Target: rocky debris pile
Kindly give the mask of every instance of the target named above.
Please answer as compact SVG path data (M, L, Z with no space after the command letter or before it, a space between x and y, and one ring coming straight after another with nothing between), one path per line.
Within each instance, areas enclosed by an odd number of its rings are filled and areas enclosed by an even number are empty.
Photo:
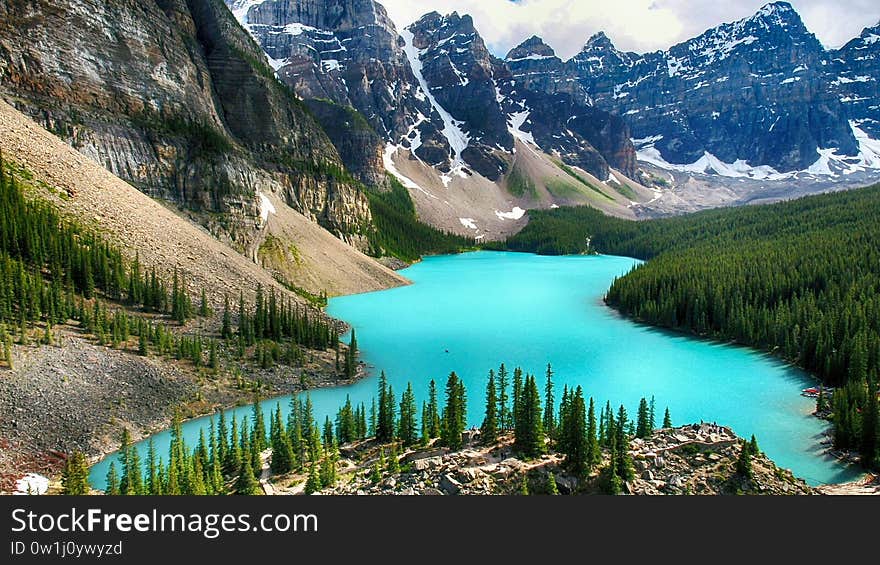
M15 347L16 369L0 380L0 437L13 439L26 453L54 452L69 453L79 449L90 456L104 452L107 441L114 441L123 424L132 427L135 434L169 418L171 407L192 399L198 389L197 385L174 365L109 348L94 345L81 338L66 335L61 337L62 346Z
M524 483L530 494L545 494L551 472L559 494L602 494L600 466L586 479L579 479L565 470L562 455L553 453L528 461L518 458L512 447L513 437L509 434L490 447L471 442L458 452L432 446L412 450L400 458L400 472L390 473L383 469L378 480L371 476L380 449L370 441L343 448L345 469L337 486L324 490L322 494L394 495L480 495L521 493ZM730 428L704 423L657 431L648 439L632 439L631 450L636 478L624 485L624 493L639 495L699 494L814 494L813 489L790 472L779 468L763 454L752 456L752 477L747 479L736 474L736 465L743 443Z
M752 479L746 479L736 475L736 463L742 448L742 442L730 428L707 423L689 425L678 428L658 430L648 439L632 439L631 452L637 477L625 487L631 494L734 494L738 493L767 494L812 494L812 489L802 480L795 477L790 471L779 468L762 453L752 456Z

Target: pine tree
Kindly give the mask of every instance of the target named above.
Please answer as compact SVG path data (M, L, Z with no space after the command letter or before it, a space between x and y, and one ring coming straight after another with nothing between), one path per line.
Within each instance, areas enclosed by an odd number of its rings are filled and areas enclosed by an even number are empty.
M127 428L124 428L122 434L120 453L122 468L122 473L120 481L120 493L124 495L139 495L143 493L142 471L139 456L136 448L132 445L130 433Z
M751 453L751 455L756 456L760 454L760 450L755 435L753 434L750 439L749 446Z
M77 450L66 459L62 472L62 480L63 494L68 495L85 495L89 493L90 488L88 478L89 471L85 457L81 452Z
M376 440L382 443L391 441L394 437L395 426L394 403L393 392L388 385L386 374L382 371L380 374L379 383L378 419L376 429Z
M510 426L515 430L517 425L517 419L520 418L521 404L521 394L523 385L521 368L518 367L514 369L513 378L512 403Z
M238 471L238 478L235 484L235 494L248 496L257 494L259 489L259 484L254 475L250 457L242 457L242 461Z
M463 442L462 436L466 423L466 411L464 387L456 373L452 372L447 380L446 391L446 405L443 412L442 420L441 441L449 448L454 450L461 449Z
M358 346L357 344L356 333L352 328L349 346L346 352L345 361L345 374L346 378L351 379L355 377L357 370Z
M551 441L551 445L556 436L555 430L556 426L554 415L554 411L555 401L553 393L553 384L552 379L553 373L551 365L548 362L546 373L543 424L543 429L547 436Z
M566 423L564 444L566 448L566 463L575 475L583 477L589 473L590 465L589 443L587 433L586 410L582 387L578 386L570 400L565 419Z
M211 339L209 346L209 367L215 372L219 369L219 362L217 353L216 344L215 340Z
M510 429L509 409L507 404L509 399L507 391L508 383L508 371L503 363L499 366L498 379L498 418L500 431L504 432Z
M403 443L403 445L407 447L415 444L417 440L416 403L411 383L407 383L407 388L401 397L400 408L400 414L398 426L398 437Z
M230 307L229 297L227 293L224 297L224 311L222 319L221 336L225 341L233 337Z
M640 401L637 416L636 438L647 438L650 434L650 417L648 403L644 396Z
M423 400L422 407L420 425L420 445L423 447L427 446L430 442L429 427L428 423L430 419L429 411L427 402Z
M514 447L526 458L535 458L544 452L545 446L540 397L535 377L530 375L525 378L524 383L516 401L519 413L516 415L514 431L515 435Z
M144 356L148 356L148 338L147 334L148 332L146 324L142 321L139 325L138 334L138 351L139 355Z
M746 479L752 479L751 451L749 443L743 442L739 457L736 464L736 471L739 476Z
M863 466L870 468L876 466L880 463L880 458L878 452L878 428L880 425L880 417L878 417L878 395L876 379L869 375L867 378L867 395L862 412L860 431L861 439L859 447L860 457Z
M390 453L387 461L387 465L386 470L390 473L400 473L399 455L396 443L392 443Z
M148 442L147 463L146 488L146 494L153 495L159 495L161 492L159 477L158 461L153 438L151 437Z
M270 467L273 473L278 474L282 474L290 472L294 467L294 454L289 435L285 431L281 416L281 408L279 403L274 411L272 423L271 445L272 449Z
M648 436L652 435L656 427L656 404L654 395L652 395L649 405L648 428Z
M204 287L201 291L199 315L204 318L209 317L211 313L206 294Z
M673 427L669 409L670 408L666 407L662 426L664 429L668 429Z
M622 481L631 481L635 476L631 455L629 452L629 438L627 432L627 427L628 419L625 407L621 405L618 411L616 429L616 439L615 443L616 451L616 467L617 474Z
M259 395L255 395L252 407L254 426L251 441L253 450L258 454L265 450L268 446L264 416L260 401Z
M602 455L598 440L594 401L592 397L590 399L587 420L587 466L588 470L592 470L597 465L601 463Z
M491 445L497 440L498 434L498 421L496 415L498 401L496 391L494 371L490 370L487 384L485 416L481 428L481 441L486 445Z
M305 486L305 494L309 495L319 491L322 489L321 481L318 470L318 462L314 462L310 464L308 477Z
M111 461L106 478L106 482L105 495L120 495L120 490L119 479L116 468L115 462Z
M441 425L440 412L437 389L435 380L433 378L429 384L429 403L428 401L429 420L428 427L429 437L433 439L439 437L441 432Z

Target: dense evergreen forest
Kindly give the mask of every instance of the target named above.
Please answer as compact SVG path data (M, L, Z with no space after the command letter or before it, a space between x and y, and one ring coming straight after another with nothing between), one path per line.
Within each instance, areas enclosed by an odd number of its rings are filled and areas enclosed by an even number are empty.
M476 247L474 240L441 231L420 221L417 216L414 205L407 189L394 178L388 176L392 188L387 192L382 193L371 191L367 191L375 229L369 236L374 256L389 255L407 262L417 261L424 255L457 253L465 249Z
M120 451L108 467L106 494L200 495L259 494L259 477L264 464L260 454L269 453L268 465L273 474L297 473L306 477L304 491L308 494L334 485L338 480L339 446L369 440L378 445L380 456L369 468L360 471L377 483L384 473L402 472L400 457L409 448L433 444L460 450L464 443L467 395L462 381L454 371L447 377L442 403L435 380L430 381L429 398L422 401L420 412L410 383L398 399L384 374L380 375L377 394L368 408L363 404L354 407L349 399L338 409L334 422L327 417L322 424L316 420L309 395L292 398L286 419L278 403L266 419L257 397L250 417L230 419L220 411L206 433L203 429L195 446L185 443L179 421L175 420L168 454L162 457L150 442L143 462L126 429L122 434ZM634 421L624 406L614 410L609 402L599 410L592 398L586 399L583 389L564 387L557 403L552 368L548 365L542 387L535 376L526 374L519 368L509 371L502 363L497 371L490 370L486 386L485 415L478 440L488 447L496 444L501 434L514 434L513 447L523 459L535 459L550 451L564 455L564 467L584 482L593 477L604 492L621 493L623 482L634 478L633 464L628 450L631 437L648 438L655 430L655 400L642 398ZM88 493L88 470L82 454L73 454L65 467L62 480L65 494ZM673 425L667 407L662 426L667 429Z
M825 384L836 388L832 399L820 399L830 407L835 427L836 446L860 451L864 462L877 466L877 383L880 360L880 185L858 190L809 197L773 205L714 210L680 217L639 222L610 218L591 208L576 208L531 212L529 225L505 245L511 250L555 254L600 252L649 260L613 282L605 300L626 315L653 325L762 348L815 373Z
M338 357L341 353L336 327L317 311L258 288L254 304L247 304L243 296L239 297L236 317L227 296L219 336L186 333L185 324L191 318L211 316L207 292L201 288L199 304L192 303L193 290L176 270L171 281L143 268L138 258L126 259L119 249L77 223L61 217L49 203L27 198L17 177L28 179L29 173L6 164L0 157L0 260L0 362L11 368L13 342L26 345L35 341L53 345L57 326L66 324L94 337L99 344L193 362L194 366L218 370L221 365L234 365L251 360L265 369L274 364L301 365L305 359L303 349L326 350L335 347ZM350 377L356 369L351 348L345 352L345 374Z

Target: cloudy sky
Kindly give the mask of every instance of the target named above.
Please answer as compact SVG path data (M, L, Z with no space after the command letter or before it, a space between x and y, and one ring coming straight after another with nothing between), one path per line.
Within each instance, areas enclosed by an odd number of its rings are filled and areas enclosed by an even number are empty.
M504 56L509 49L533 34L541 35L564 59L579 51L585 40L595 32L604 30L619 49L643 52L664 49L680 41L693 37L718 24L748 17L768 1L766 0L379 0L388 10L398 27L404 27L432 9L444 14L456 11L472 15L477 28L495 55ZM880 18L880 2L876 0L790 0L810 30L828 47L837 47L859 34L863 28L876 24Z

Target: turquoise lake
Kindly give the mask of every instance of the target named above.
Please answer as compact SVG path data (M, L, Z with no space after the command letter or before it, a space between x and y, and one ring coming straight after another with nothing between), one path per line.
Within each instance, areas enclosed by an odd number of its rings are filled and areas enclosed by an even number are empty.
M452 256L431 257L401 272L415 284L385 291L330 299L327 313L350 323L356 330L362 358L368 367L370 376L351 386L309 392L320 423L328 413L332 418L347 396L368 406L375 395L379 370L384 370L398 397L411 380L419 407L427 395L429 380L436 379L440 393L451 370L461 376L467 389L469 424L481 424L487 374L501 363L538 375L542 387L547 363L552 363L558 401L563 385L580 386L600 404L624 405L633 417L641 397L655 396L659 423L668 405L674 425L703 421L727 425L746 438L755 433L761 448L776 462L814 485L852 480L860 473L822 455L820 442L827 424L811 415L815 401L801 396L799 391L816 383L808 375L770 356L745 348L719 344L647 328L624 319L602 304L602 296L613 280L639 263L634 259L610 256L547 257L511 253L478 252ZM197 441L199 430L210 425L208 416L184 423L184 433L191 446ZM92 486L103 487L111 455L91 468ZM157 451L167 459L168 431L153 435ZM266 414L280 402L286 413L289 396L264 401ZM236 409L239 417L252 414L250 406ZM144 457L146 443L137 444Z

